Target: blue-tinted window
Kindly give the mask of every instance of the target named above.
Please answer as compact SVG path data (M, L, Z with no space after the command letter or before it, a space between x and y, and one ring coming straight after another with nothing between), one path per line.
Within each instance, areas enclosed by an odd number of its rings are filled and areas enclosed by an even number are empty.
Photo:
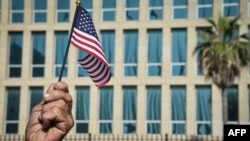
M103 21L115 21L115 14L116 4L116 0L101 0L103 1L102 6L103 10L102 8L103 12L102 15Z
M172 76L185 76L186 74L186 66L187 48L187 36L186 29L172 29L171 33L172 35L172 45L171 50L172 50L171 54L172 72Z
M212 117L212 106L211 91L211 87L209 86L197 86L196 89L196 114L197 130L197 134L200 135L208 135L212 133L211 131L212 131L211 121Z
M69 22L69 17L70 11L69 7L70 9L70 4L69 0L57 0L57 22Z
M186 19L187 17L187 0L173 0L173 19Z
M126 16L125 14L126 18L126 21L137 21L139 18L139 0L126 0Z
M160 134L161 128L161 122L160 124L161 116L161 87L159 86L147 86L147 109L146 107L147 115L147 133L150 134Z
M147 54L148 64L148 76L161 76L162 54L162 30L148 30L148 50Z
M137 72L138 54L138 31L134 30L126 30L128 31L124 31L124 37L125 35L124 44L124 76L137 76Z
M43 1L39 0L34 0L34 22L46 22L47 14L47 0L41 0Z
M198 18L210 18L212 17L213 9L213 0L198 0L198 6L197 4L198 10Z
M23 23L24 21L24 0L11 0L11 23Z
M55 50L56 48L55 53L55 76L58 77L60 73L62 64L63 64L64 56L66 51L68 39L68 32L63 32L63 31L61 32L55 32L55 40L56 44L54 45L56 45ZM65 69L64 67L63 75L61 76L66 77L67 75L67 64L68 60L66 60Z
M23 38L22 32L10 32L9 35L9 77L21 77L21 72L22 60Z
M44 92L43 91L43 87L31 87L30 90L30 111L29 112L31 113L33 107L35 106L42 101Z
M238 114L239 116L238 107L238 87L236 86L232 86L228 88L227 89L227 95L228 111L228 122L237 123L238 121Z
M149 0L149 19L152 20L161 20L163 17L163 0Z
M86 9L91 16L92 16L93 2L93 0L81 0L81 3L82 7Z
M205 37L204 36L203 34L207 34L206 30L207 31L209 31L212 29L208 27L200 27L202 28L198 28L196 29L196 33L197 45L198 45L206 41L201 37ZM203 74L201 69L200 66L199 62L200 56L201 55L199 51L197 52L196 53L196 72L195 72L197 76L202 76Z
M136 118L137 112L137 91L135 86L124 86L123 89L123 122L123 133L126 134L136 134L136 124L137 116Z
M18 87L11 87L7 88L7 99L6 120L5 118L6 128L5 133L8 134L18 133L18 124L19 116L20 98L20 88Z
M89 116L90 96L90 92L89 87L81 86L83 87L77 87L76 90L76 122L75 120L76 128L76 133L88 133L89 127L89 122L88 124Z
M186 132L186 90L185 86L171 86L171 122L172 134L185 134Z
M101 31L101 43L104 53L106 57L106 59L109 64L111 71L112 74L114 74L114 63L115 59L114 61L115 53L115 32L113 30L110 30L106 31Z
M112 129L113 111L113 88L111 86L108 86L100 88L100 95L99 100L100 98L99 109L99 132L105 134L112 134Z
M239 0L223 0L223 15L226 17L234 17L238 16L239 12Z
M45 63L45 42L46 44L45 37L45 32L33 32L32 35L32 55L33 53L32 58L32 77L42 77L44 76L44 72L45 68L44 69Z

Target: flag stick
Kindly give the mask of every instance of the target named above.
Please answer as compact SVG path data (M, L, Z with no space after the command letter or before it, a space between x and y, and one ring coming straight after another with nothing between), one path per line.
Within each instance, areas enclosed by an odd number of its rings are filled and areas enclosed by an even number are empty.
M71 29L67 45L67 47L64 57L60 72L58 82L60 82L62 78L63 73L65 66L67 58L68 52L69 52L70 42L72 36L72 32L74 27L75 22L77 13L78 13L78 8L80 5L80 0L77 0L76 3L76 7L74 16L73 21L71 28Z

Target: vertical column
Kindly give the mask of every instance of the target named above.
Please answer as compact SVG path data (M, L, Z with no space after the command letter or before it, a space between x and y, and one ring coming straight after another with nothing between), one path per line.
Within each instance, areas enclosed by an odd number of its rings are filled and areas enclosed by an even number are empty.
M222 112L222 102L221 91L217 86L213 85L212 86L212 135L217 136L222 136L223 134L223 129Z
M194 78L195 76L196 75L194 70L196 70L195 66L196 66L195 56L193 54L194 49L196 45L196 32L195 25L193 26L191 26L187 28L187 77L190 78Z
M29 118L29 99L30 95L29 88L26 84L26 86L21 86L20 89L20 99L19 116L19 123L18 121L19 126L18 130L18 134L23 135L25 134L25 130L27 122Z
M21 67L22 76L21 74L22 79L27 80L29 79L31 74L30 73L30 68L32 60L31 56L32 46L32 41L30 40L26 40L28 39L32 39L31 36L31 31L27 29L25 30L23 30L22 35L23 35L22 40L23 38L23 43L22 60L22 69Z
M165 135L166 134L171 134L170 128L171 124L170 126L171 116L171 94L169 85L165 86L166 85L162 85L161 90L161 134Z
M196 18L197 13L195 12L197 12L196 8L197 10L197 0L188 0L188 20L195 20Z
M186 134L189 135L194 135L196 132L196 121L195 123L196 117L196 107L194 106L196 106L195 102L196 104L195 91L195 86L191 84L187 84L186 87Z
M55 58L54 60L55 54L55 47L54 49L55 43L54 45L55 38L54 31L52 30L47 30L46 33L46 46L45 55L46 53L45 62L45 79L50 80L48 79L54 78L55 74L54 76L54 66Z
M99 121L98 117L99 113L99 92L97 88L95 87L97 86L91 85L90 90L90 108L89 112L90 110L89 117L89 133L94 134L98 134L99 132L99 124L98 126Z
M113 100L114 98L113 103L113 134L116 135L121 134L122 132L122 117L123 113L121 112L123 112L122 107L123 100L122 99L122 90L120 85L116 85L113 87L114 89L113 97L114 95Z
M147 124L145 124L146 116L146 95L145 86L143 85L138 85L137 88L137 116L136 123L137 121L136 128L136 134L140 135L145 134L146 134L146 129L147 129L145 125Z

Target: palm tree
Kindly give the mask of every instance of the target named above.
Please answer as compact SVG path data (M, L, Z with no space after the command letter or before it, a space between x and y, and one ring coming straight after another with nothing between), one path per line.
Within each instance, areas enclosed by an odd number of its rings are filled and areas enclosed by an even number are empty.
M227 94L226 89L233 84L235 79L240 77L241 68L246 67L250 61L249 40L246 33L239 35L235 36L235 34L238 30L238 22L240 18L240 15L232 19L230 19L220 16L216 22L212 19L207 19L207 22L212 25L212 30L205 30L201 32L202 42L197 44L192 55L197 54L199 65L206 80L211 79L214 84L221 90L222 102L223 124L227 124L228 118Z

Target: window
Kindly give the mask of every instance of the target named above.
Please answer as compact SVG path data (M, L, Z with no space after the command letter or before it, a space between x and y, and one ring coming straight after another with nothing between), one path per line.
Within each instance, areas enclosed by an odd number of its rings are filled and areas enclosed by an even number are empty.
M32 108L42 101L43 97L43 93L44 95L43 91L43 87L30 87L30 108L29 112L31 115L32 109Z
M137 76L137 72L138 54L138 31L136 30L127 30L125 31L124 32L124 70L124 76Z
M56 45L55 49L56 47L55 54L55 63L54 67L55 71L55 76L58 77L60 73L62 64L63 64L64 57L67 46L68 36L68 32L61 31L59 32L55 32L56 44L54 45ZM62 76L66 77L67 75L67 59L66 61L65 67L63 73L63 75Z
M126 17L126 21L137 21L139 18L139 0L126 0L126 6L125 11L126 15L125 13Z
M234 17L238 16L239 12L239 0L223 0L223 16L228 17Z
M22 32L9 32L9 59L8 76L11 78L20 78L21 76L22 58L22 52L23 44L22 46L23 38Z
M57 22L69 22L70 9L68 8L70 8L70 4L69 0L57 0L57 5L56 16Z
M172 35L172 43L171 62L172 72L172 76L185 76L186 74L186 66L187 42L187 36L186 29L172 29L171 33Z
M171 133L174 134L186 134L186 90L185 86L171 86Z
M46 43L45 39L46 37L45 32L32 32L32 63L31 67L32 73L32 77L44 77L45 58L45 43Z
M196 86L196 124L197 134L200 135L210 135L212 130L211 125L211 118L212 114L211 111L212 107L211 100L211 87L209 86Z
M116 0L102 0L103 4L102 2L102 20L105 21L115 21L115 15L116 11L115 13L116 5Z
M146 108L147 114L147 134L160 134L161 132L161 126L160 128L161 122L161 88L160 86L148 86L146 87L147 91L147 110Z
M109 64L111 71L112 74L114 74L114 63L115 47L115 32L112 30L109 30L105 31L101 31L101 43L104 53L106 57L106 59Z
M11 15L10 14L11 23L23 23L24 21L24 0L11 0L11 6L10 10L11 9L10 13Z
M33 18L34 22L37 23L41 22L44 23L46 22L47 14L46 16L47 12L47 0L42 0L44 1L38 0L34 0L34 5L33 9L34 7L33 15L34 13Z
M7 99L6 110L5 127L5 133L8 134L17 134L18 132L18 126L19 114L20 92L20 88L18 87L8 87L7 90Z
M149 19L152 20L162 20L163 16L163 0L149 0L149 12L148 16L149 14Z
M238 122L238 87L236 86L232 86L228 88L227 89L227 95L228 111L228 124L237 124Z
M136 134L136 128L137 110L137 91L135 86L124 86L123 89L123 133L126 134Z
M196 28L196 35L197 41L197 45L204 42L206 41L202 38L204 36L201 34L205 34L203 33L210 30L212 29L208 27L199 27L201 28ZM202 70L201 70L199 62L199 58L200 56L198 55L202 55L198 52L195 54L196 58L196 70L195 72L197 76L203 76Z
M187 0L172 0L173 6L173 13L172 11L173 15L173 19L187 19Z
M149 30L147 31L148 37L148 55L147 57L148 61L147 65L148 71L147 69L148 76L161 76L162 54L162 30Z
M81 3L82 7L84 7L84 10L85 8L92 17L93 2L93 0L81 0Z
M197 12L198 10L197 14L199 14L196 16L200 19L212 18L213 12L213 0L197 0L198 4L197 5Z
M89 87L85 86L80 86L82 87L76 87L76 118L75 122L76 126L75 125L76 131L74 132L79 133L88 133L89 127L89 115L90 97L90 92Z
M112 129L113 111L113 88L110 86L106 86L108 87L104 87L100 88L99 105L99 132L105 134L105 133L112 134Z

